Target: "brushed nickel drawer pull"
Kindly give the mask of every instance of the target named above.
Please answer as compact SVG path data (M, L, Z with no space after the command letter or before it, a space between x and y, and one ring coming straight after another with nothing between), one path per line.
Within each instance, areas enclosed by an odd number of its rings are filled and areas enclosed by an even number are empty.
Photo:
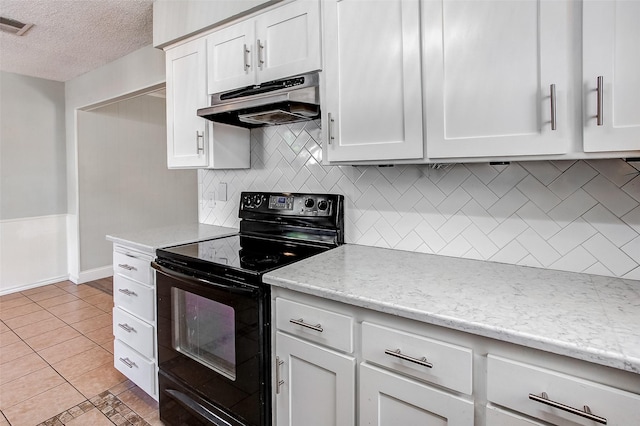
M277 355L276 358L276 394L280 394L280 387L284 384L284 380L281 379L280 372L280 368L284 363Z
M130 368L136 367L137 369L137 365L132 361L128 358L119 358L119 360Z
M137 271L137 268L133 266L126 264L118 264L119 267L130 271Z
M400 349L393 350L389 349L385 349L385 354L418 364L425 367L429 368L433 368L433 364L427 361L426 357L419 358L415 358L401 353Z
M118 289L118 291L128 296L136 296L138 295L134 292L128 289Z
M323 332L323 328L322 328L321 324L312 325L304 322L303 318L299 318L301 319L290 319L290 323L291 323L305 327L313 330L319 332Z
M136 332L135 328L125 323L124 324L120 323L118 323L118 326L123 329L127 332L129 333L134 332Z
M541 396L529 393L529 399L576 415L583 417L601 424L607 424L607 419L596 415L592 414L590 409L586 404L583 410L581 410L549 399L546 392L542 392Z

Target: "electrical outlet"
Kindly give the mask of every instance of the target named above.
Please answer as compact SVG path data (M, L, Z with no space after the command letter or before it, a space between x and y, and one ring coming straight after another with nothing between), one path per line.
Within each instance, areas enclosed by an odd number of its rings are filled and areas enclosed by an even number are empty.
M218 184L217 193L218 191L218 198L216 198L220 201L227 201L227 184L223 182L222 182Z

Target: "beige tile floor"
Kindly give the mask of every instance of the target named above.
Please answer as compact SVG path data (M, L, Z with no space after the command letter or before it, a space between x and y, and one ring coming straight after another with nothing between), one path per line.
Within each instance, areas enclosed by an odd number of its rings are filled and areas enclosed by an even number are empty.
M0 296L0 426L121 425L162 425L158 416L157 403L113 367L112 296L108 293L112 287L110 278L77 286L69 281Z

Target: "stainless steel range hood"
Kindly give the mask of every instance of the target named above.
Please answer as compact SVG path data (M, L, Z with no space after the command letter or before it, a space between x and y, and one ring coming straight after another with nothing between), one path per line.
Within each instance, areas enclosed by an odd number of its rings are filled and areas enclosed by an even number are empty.
M320 117L319 80L317 72L274 81L216 94L211 96L211 107L198 109L197 115L212 121L248 128L284 124L315 119Z

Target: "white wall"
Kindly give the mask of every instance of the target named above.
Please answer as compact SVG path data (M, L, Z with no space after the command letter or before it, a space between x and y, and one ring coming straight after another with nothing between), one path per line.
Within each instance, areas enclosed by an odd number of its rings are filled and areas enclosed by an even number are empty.
M80 230L80 263L83 273L103 269L111 275L112 255L112 243L104 239L106 234L119 234L142 229L197 222L197 174L195 170L171 170L167 169L166 146L166 98L152 95L143 95L89 111L79 111L78 116L78 134Z
M66 278L66 183L64 100L64 83L57 82L0 71L0 294L31 286Z
M82 109L89 109L115 102L163 85L165 80L165 71L164 52L151 46L147 46L104 66L66 82L65 87L65 100L67 171L67 198L68 220L67 226L68 238L68 268L71 280L75 282L84 282L92 278L82 276L82 270L80 264L80 244L78 194L79 189L78 180L78 156L77 119L78 111Z
M225 226L236 226L240 190L255 190L344 193L346 200L345 234L347 242L375 246L610 276L640 279L640 177L637 169L622 160L564 161L540 161L512 163L508 166L492 166L488 164L456 164L434 169L427 165L384 167L322 166L319 121L251 130L251 170L199 171L200 222ZM210 202L207 195L221 182L227 182L228 202Z

